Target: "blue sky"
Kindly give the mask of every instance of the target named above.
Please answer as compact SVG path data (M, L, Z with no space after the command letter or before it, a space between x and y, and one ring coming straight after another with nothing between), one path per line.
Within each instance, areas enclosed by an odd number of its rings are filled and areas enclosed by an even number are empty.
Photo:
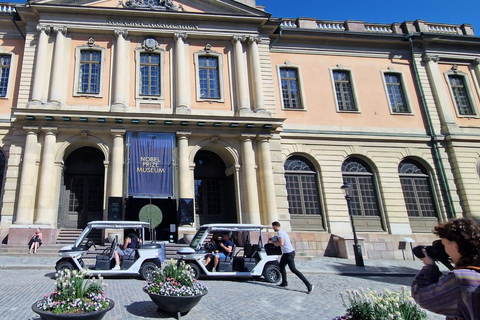
M388 23L408 21L419 19L431 22L457 24L467 23L473 25L476 35L480 37L480 1L478 0L405 0L398 1L388 0L316 0L299 0L295 1L283 0L257 0L257 5L262 5L266 7L266 11L272 14L273 17L291 18L304 17L310 17L322 20L336 20L340 21L349 20L360 20L373 23Z

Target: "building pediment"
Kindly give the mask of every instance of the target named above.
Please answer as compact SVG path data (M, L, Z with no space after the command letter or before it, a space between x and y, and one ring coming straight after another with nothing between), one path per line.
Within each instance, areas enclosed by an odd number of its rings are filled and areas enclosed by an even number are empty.
M144 10L153 11L176 12L186 12L212 14L237 15L263 17L269 17L270 15L264 11L238 1L230 0L182 0L180 1L172 0L87 0L41 0L30 2L33 4L71 6L93 7L104 8L114 8L118 9L123 8L129 10Z

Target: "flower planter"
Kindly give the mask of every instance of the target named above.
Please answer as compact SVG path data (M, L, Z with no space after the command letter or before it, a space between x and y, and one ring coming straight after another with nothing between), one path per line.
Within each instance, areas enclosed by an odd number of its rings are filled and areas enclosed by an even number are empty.
M41 310L37 307L37 302L33 303L31 309L36 313L44 320L52 320L71 319L94 320L100 320L104 318L105 314L113 308L115 304L113 300L107 298L109 305L107 308L98 311L81 313L73 314L56 314L49 312Z
M206 293L200 295L192 296L168 296L153 294L146 292L150 297L153 302L158 306L158 309L162 310L168 313L177 314L177 315L189 312L192 308L196 306L201 299Z

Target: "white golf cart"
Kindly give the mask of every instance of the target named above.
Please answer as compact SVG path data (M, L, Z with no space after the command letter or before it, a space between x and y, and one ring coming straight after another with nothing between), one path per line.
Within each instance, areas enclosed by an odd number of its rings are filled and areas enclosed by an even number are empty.
M275 247L271 244L264 244L262 232L266 228L260 225L244 224L208 224L200 227L190 243L189 247L179 249L176 254L180 259L191 265L197 279L202 275L210 277L259 277L263 276L265 280L272 283L278 283L281 279L281 274L278 259L281 254L279 247ZM211 244L218 241L223 234L228 234L234 244L232 252L225 258L221 258L216 269L212 272L213 264L205 265L207 255L211 253L214 249Z
M165 259L165 244L162 242L153 242L146 243L144 238L145 230L149 225L148 223L136 221L92 221L87 224L87 226L72 246L63 247L59 252L60 258L56 263L56 270L64 269L77 270L87 269L88 273L96 275L140 275L146 280L154 269L161 266ZM121 270L111 270L115 265L114 253L119 243L118 234L123 235L125 230L136 230L139 241L138 247L131 255L122 257L121 266ZM95 243L88 236L93 230L107 230L115 235L109 247L105 248L101 254L96 254L95 266L87 266L82 259L88 252L92 246L96 248Z

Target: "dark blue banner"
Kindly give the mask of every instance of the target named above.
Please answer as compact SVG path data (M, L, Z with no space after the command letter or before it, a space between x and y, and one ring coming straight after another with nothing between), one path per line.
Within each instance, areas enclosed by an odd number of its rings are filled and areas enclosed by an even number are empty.
M129 172L128 195L131 196L157 198L168 197L173 196L173 169L172 156L175 138L174 134L149 133L143 132L127 132L127 139L129 146Z

